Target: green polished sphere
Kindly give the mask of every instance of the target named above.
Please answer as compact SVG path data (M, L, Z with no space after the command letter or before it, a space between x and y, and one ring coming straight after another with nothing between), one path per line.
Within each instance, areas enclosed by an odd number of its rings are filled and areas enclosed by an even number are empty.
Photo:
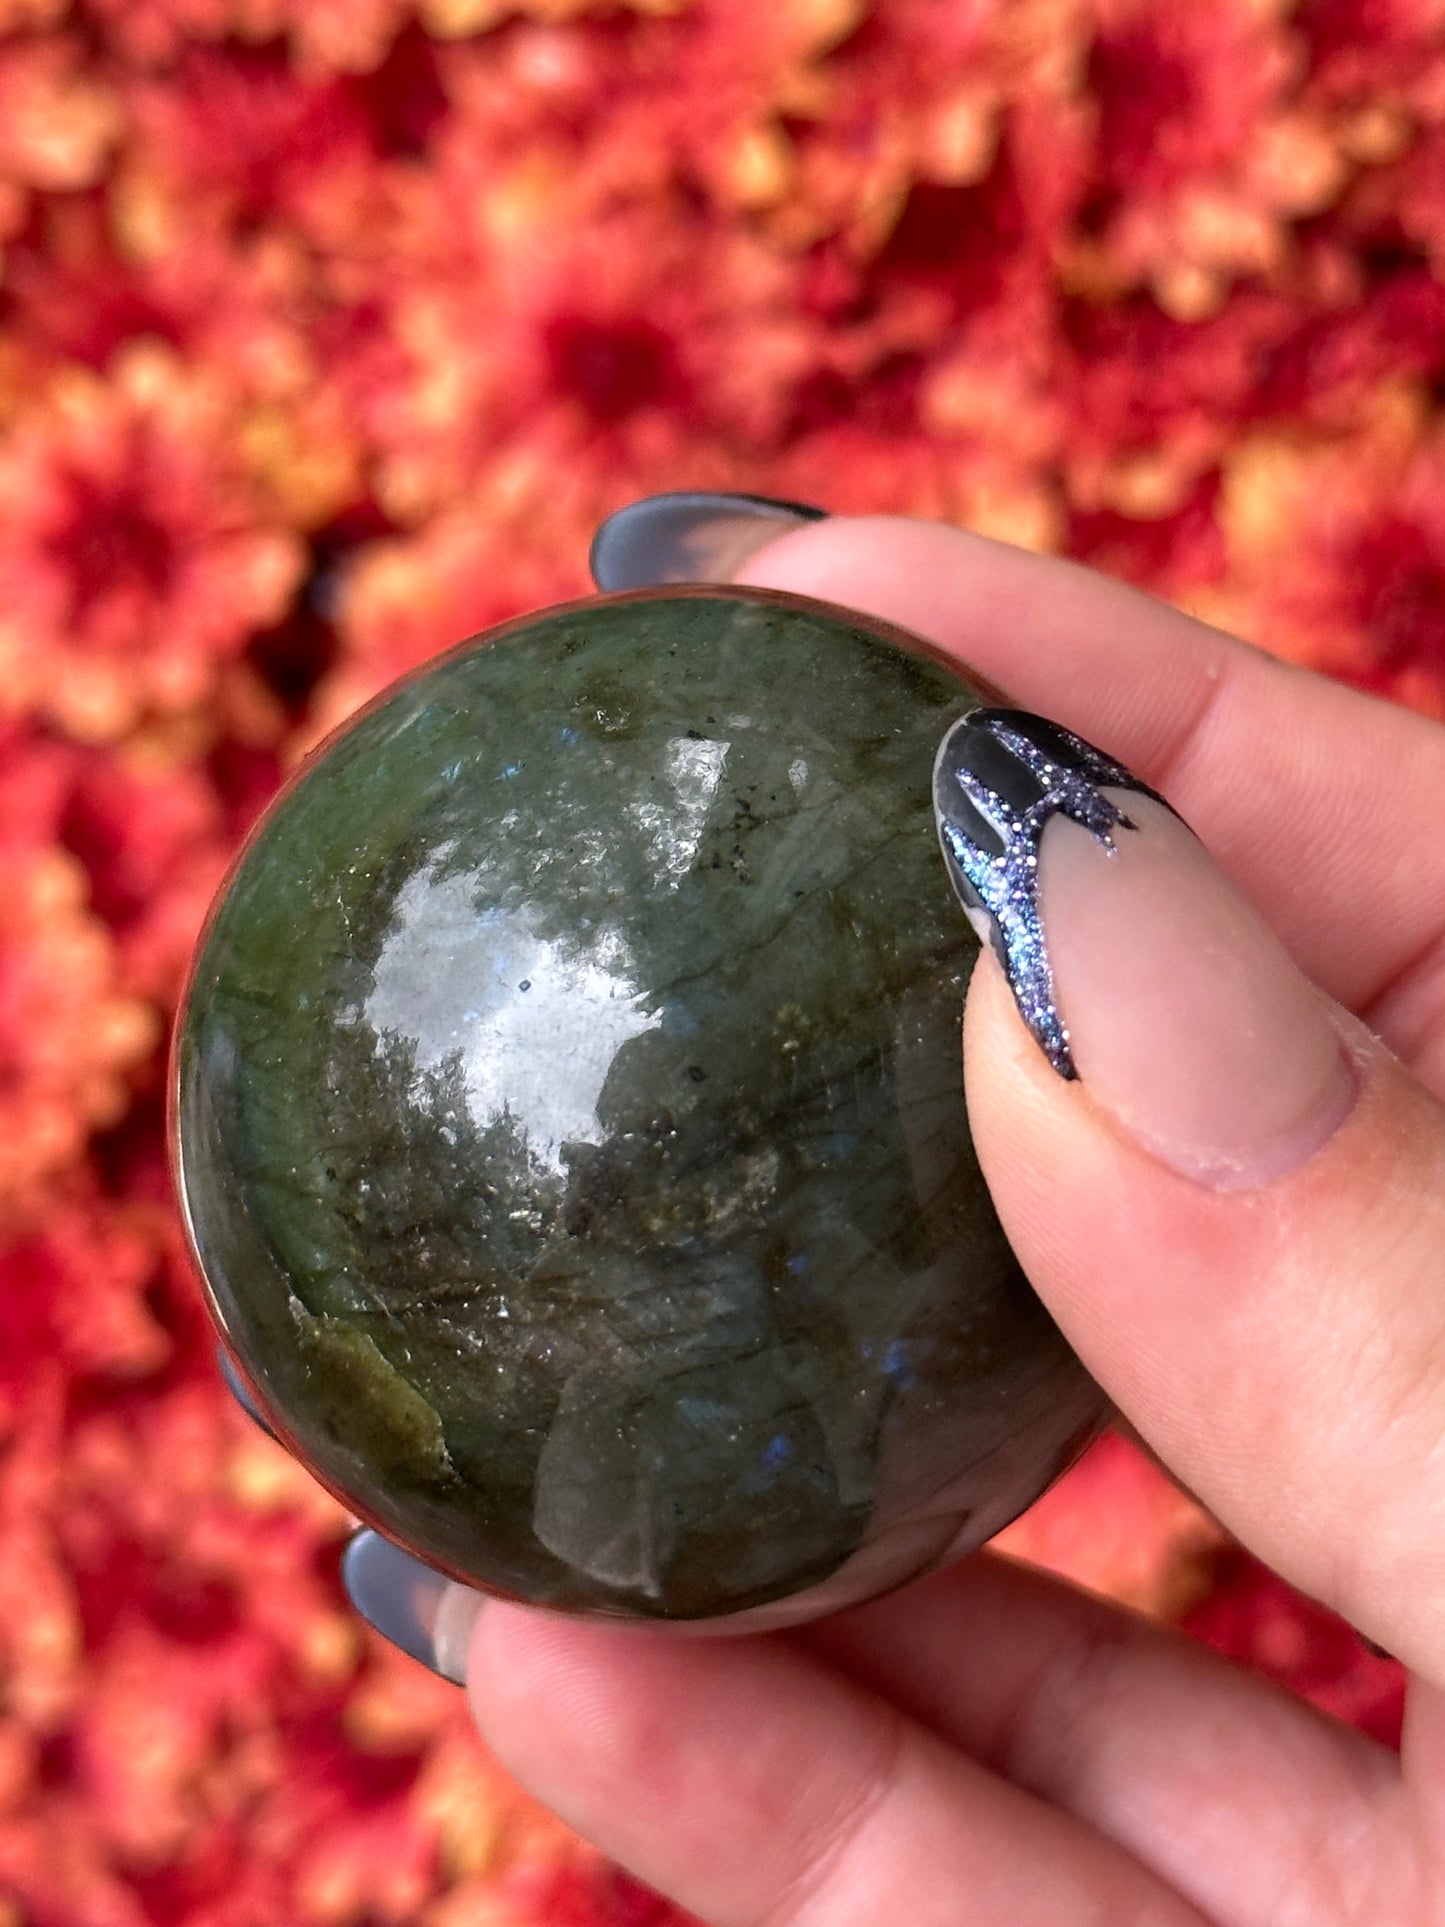
M982 1541L1031 1501L1099 1424L1104 1402L1023 1279L991 1207L970 1140L960 1074L959 1014L978 944L951 890L934 831L930 773L941 734L980 694L913 637L820 603L754 590L690 588L591 599L511 624L397 684L322 748L281 795L240 858L202 940L178 1039L175 1107L180 1188L194 1247L222 1334L279 1435L353 1511L436 1566L486 1589L564 1610L777 1624L877 1592Z

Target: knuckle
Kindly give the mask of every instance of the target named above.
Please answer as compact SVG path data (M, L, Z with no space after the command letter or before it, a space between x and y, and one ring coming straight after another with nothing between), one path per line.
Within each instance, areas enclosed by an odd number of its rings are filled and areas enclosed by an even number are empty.
M1039 1668L994 1739L990 1764L1013 1784L1065 1804L1089 1771L1099 1724L1108 1722L1129 1674L1131 1657L1138 1645L1138 1632L1130 1622L1103 1613L1087 1618L1077 1636L1058 1645Z
M871 1749L826 1791L816 1793L816 1811L804 1830L795 1865L776 1897L749 1927L805 1927L814 1922L839 1927L847 1913L835 1899L850 1883L850 1870L859 1854L866 1856L871 1835L891 1807L899 1787L907 1745L907 1729L902 1715L890 1712L880 1723Z

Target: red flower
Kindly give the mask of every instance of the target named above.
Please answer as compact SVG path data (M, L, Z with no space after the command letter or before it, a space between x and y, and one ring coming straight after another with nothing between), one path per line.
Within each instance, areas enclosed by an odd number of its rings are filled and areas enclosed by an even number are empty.
M1345 228L1360 246L1403 247L1416 250L1430 263L1437 280L1445 257L1445 207L1441 207L1445 186L1445 137L1433 126L1408 145L1401 157L1362 179L1343 210Z
M175 1345L146 1295L162 1263L161 1239L155 1213L135 1204L117 1206L94 1195L85 1186L72 1184L56 1197L57 1206L43 1227L36 1226L0 1246L0 1432L35 1414L31 1376L37 1359L47 1358L70 1379L106 1380L114 1391L145 1381L172 1360Z
M0 42L0 244L22 228L34 191L67 191L87 187L99 178L122 126L119 103L106 83L86 68L83 44L62 34ZM11 0L0 8L0 35L17 27L46 24L63 7Z
M1211 1593L1197 1602L1183 1622L1188 1630L1219 1651L1272 1678L1335 1717L1350 1723L1388 1746L1398 1746L1404 1710L1405 1676L1399 1664L1366 1648L1351 1627L1316 1602L1304 1598L1246 1554L1235 1548L1220 1561Z
M379 168L375 127L360 89L325 77L299 77L274 48L253 50L189 48L174 73L134 77L125 93L134 131L109 198L126 250L147 261L188 248L207 235L222 238L244 260L256 238L271 246L297 236L347 254L373 240L375 224L385 213L388 180Z
M0 698L10 712L46 716L78 737L95 740L117 736L147 714L192 710L214 692L221 667L242 649L253 626L279 619L297 586L306 560L300 539L274 519L238 447L238 409L224 385L158 351L135 352L107 384L76 371L45 414L23 421L0 453Z
M1445 442L1424 432L1418 404L1408 391L1384 387L1377 395L1374 417L1354 436L1312 444L1266 435L1240 445L1229 458L1221 517L1226 544L1228 583L1213 611L1277 651L1439 715L1445 715L1445 658L1440 641L1445 625Z
M88 884L79 862L56 847L0 846L0 1228L38 1206L41 1184L59 1175L79 1157L91 1130L116 1124L129 1102L129 1074L146 1059L158 1041L160 1026L154 1009L123 991L114 939L87 906Z
M145 64L174 61L192 43L229 39L260 44L285 37L298 70L313 72L369 72L379 63L411 11L409 0L91 0L90 10L104 22L113 42L128 58Z
M1091 227L1098 238L1077 238L1072 271L1081 285L1098 292L1146 284L1170 312L1189 320L1214 311L1235 279L1272 271L1286 254L1289 223L1330 205L1348 174L1348 162L1333 124L1299 96L1300 54L1285 25L1271 13L1237 0L1204 9L1174 6L1167 0L1095 0L1100 25L1089 63L1098 127Z
M408 271L390 283L381 302L387 328L405 360L358 397L377 447L379 497L393 518L412 523L473 493L507 464L541 474L612 476L615 496L737 471L737 446L782 438L798 385L816 366L816 331L797 310L798 266L754 238L712 223L680 200L579 209L579 190L558 156L513 162L500 178L485 150L458 142L439 157L438 193L423 227L406 231Z
M160 1129L161 1029L211 888L283 761L383 683L480 627L586 589L586 546L601 514L654 487L746 487L850 510L927 514L1103 562L1297 658L1445 715L1445 451L1435 406L1445 373L1445 45L1437 1L895 0L730 0L0 0L0 1266L0 1888L26 1915L79 1927L359 1927L372 1920L446 1927L670 1927L681 1918L542 1813L479 1750L459 1696L359 1628L336 1580L345 1515L218 1387L208 1325L169 1207ZM1236 1553L1149 1463L1110 1437L1007 1533L1005 1547L1193 1630L1386 1740L1399 1728L1399 1672Z
M446 648L523 611L587 592L586 556L596 501L577 497L577 481L553 491L546 474L519 469L510 479L516 494L473 497L417 535L368 545L343 575L336 621L343 642L342 660L322 688L312 711L312 738L326 732L392 680Z
M67 848L84 862L91 880L93 907L114 935L121 982L127 992L168 1011L173 1005L206 912L232 855L236 826L201 770L185 763L150 766L150 759L91 753L77 771L66 801L62 826Z
M1361 160L1387 160L1408 139L1410 119L1433 120L1445 95L1445 37L1434 0L1305 0L1293 18L1308 54L1308 92L1335 110L1346 141Z

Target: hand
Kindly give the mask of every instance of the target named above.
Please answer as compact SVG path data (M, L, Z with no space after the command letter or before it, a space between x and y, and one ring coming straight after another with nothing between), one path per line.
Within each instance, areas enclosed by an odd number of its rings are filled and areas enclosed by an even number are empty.
M965 1024L969 1102L984 1166L1005 1224L1037 1288L1097 1378L1174 1472L1259 1556L1339 1611L1413 1670L1402 1755L1399 1757L1166 1630L989 1553L800 1632L738 1640L578 1623L488 1601L470 1637L469 1698L483 1736L521 1781L602 1848L717 1927L1415 1927L1445 1920L1445 731L1274 660L1091 572L930 525L884 520L759 519L751 525L753 552L737 579L823 596L894 620L935 639L1007 691L1131 767L1194 827L1200 845L1158 805L1143 801L1111 857L1084 829L1051 823L1041 854L1041 903L1058 1005L1069 1029L1078 1081L1065 1081L1020 1021L1007 978L986 949L974 977ZM734 563L750 546L747 509L717 520ZM668 574L645 542L627 566Z

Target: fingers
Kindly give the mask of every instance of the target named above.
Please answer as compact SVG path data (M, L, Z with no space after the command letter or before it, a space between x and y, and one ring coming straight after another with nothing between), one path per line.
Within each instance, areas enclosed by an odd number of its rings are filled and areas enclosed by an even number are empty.
M1427 832L1445 789L1445 732L1419 718L1283 664L1121 584L1065 561L1041 557L946 527L891 518L833 518L796 526L744 562L735 579L817 596L875 613L942 643L1025 706L1051 716L1109 751L1169 797L1251 899L1262 907L1304 970L1341 1001L1385 1027L1396 1050L1424 1059L1445 1088L1445 990L1434 949L1445 931L1445 845Z
M481 1594L439 1572L372 1529L364 1527L353 1534L344 1551L341 1566L342 1584L355 1611L383 1638L448 1681L463 1685L473 1629L483 1602Z
M1315 1154L1253 1189L1231 1190L1167 1164L1136 1132L1092 1098L1084 1057L1078 1085L1064 1084L1022 1027L1000 970L986 958L975 976L965 1027L965 1057L976 1143L998 1207L1027 1272L1087 1364L1163 1459L1260 1556L1428 1677L1445 1677L1445 1490L1440 1451L1445 1322L1440 1253L1445 1247L1445 1127L1438 1104L1361 1030L1348 1037L1358 1089L1350 1114Z
M1445 1392L1440 1250L1445 1249L1445 1112L1362 1027L1321 996L1177 817L1107 757L1018 711L978 711L951 730L939 757L938 797L946 850L962 894L990 927L1004 970L990 957L976 974L965 1029L965 1064L975 1142L1002 1219L1030 1277L1092 1370L1163 1458L1264 1558L1433 1678L1445 1667L1445 1480L1435 1468Z
M1401 1799L1395 1755L1166 1629L1006 1559L982 1555L892 1595L804 1628L790 1638L941 1740L1114 1840L1213 1918L1272 1927L1273 1896L1288 1891L1326 1917L1349 1917L1334 1901L1367 1869L1377 1901L1389 1876L1391 1822ZM601 1774L575 1732L534 1760L535 1734L562 1716L546 1669L526 1666L499 1698L491 1681L501 1620L473 1591L447 1581L374 1533L362 1532L348 1546L342 1573L354 1605L379 1632L446 1678L465 1679L469 1644L492 1738L510 1760L520 1732L524 1751L511 1763L541 1791L624 1858L631 1853L635 1789L627 1762L608 1750ZM674 1856L649 1861L649 1876L664 1883L677 1877ZM691 1686L678 1718L698 1719ZM568 1648L575 1665L587 1665L587 1649ZM1321 1838L1319 1814L1331 1815L1330 1833ZM616 1657L604 1639L604 1665Z
M1059 953L1058 1006L1076 1033L1078 1083L1064 1081L1026 1030L998 965L986 958L970 1001L965 1058L976 1139L1004 1223L1034 1282L1084 1359L1155 1449L1257 1552L1398 1654L1439 1675L1445 1668L1445 1472L1439 1469L1440 1410L1445 1407L1445 1128L1439 1106L1360 1030L1348 1039L1246 904L1162 812L1112 853L1077 824L1055 819L1041 843L1043 932ZM751 580L859 603L956 647L1013 694L1098 740L1171 798L1283 928L1297 958L1337 996L1369 995L1416 978L1417 1019L1431 1003L1407 960L1437 939L1444 872L1437 839L1420 832L1445 777L1436 729L1284 667L1094 575L925 525L829 521L796 528L747 562ZM1124 793L1114 800L1146 820L1158 807Z
M1405 1920L1410 1911L1386 1902L1391 1833L1399 1796L1398 1761L1389 1751L1167 1629L1005 1559L984 1553L904 1590L800 1630L796 1639L972 1757L1112 1836L1215 1920L1273 1926L1276 1896L1291 1893L1303 1918L1356 1918L1338 1898L1368 1876L1376 1905L1358 1916Z
M1039 845L1043 928L1057 936L1063 1064L1028 1033L1016 993L1025 973L1003 940L1014 984L986 957L971 997L966 1052L979 1147L1012 1236L1062 1324L1155 1447L1268 1558L1409 1657L1438 1658L1440 1496L1429 1491L1438 1330L1431 1269L1441 1230L1427 1201L1413 1246L1401 1191L1441 1196L1440 1110L1369 1038L1325 1005L1161 809L1123 790L1144 853L1091 876L1089 835L1065 820ZM1374 1853L1310 1856L1296 1802L1362 1841L1393 1794L1387 1764L1301 1713L1174 1671L1174 1655L1096 1625L1068 1628L1014 1599L970 1625L966 1608L912 1649L881 1605L807 1635L851 1680L777 1639L705 1645L484 1609L472 1655L472 1702L485 1735L531 1788L643 1876L719 1923L925 1919L1151 1919L1173 1904L1130 1857L987 1771L993 1764L1148 1854L1219 1918L1251 1922L1283 1891L1302 1915L1370 1917L1350 1878ZM1381 987L1389 936L1344 959L1309 809L1337 778L1312 760L1317 727L1343 765L1356 715L1321 709L1289 757L1255 735L1259 708L1290 711L1273 681L1247 703L1250 653L1158 613L1100 601L1074 655L1048 645L1095 592L1056 572L964 583L953 562L893 579L883 607L843 579L782 579L832 523L789 533L748 566L784 586L857 602L936 634L959 599L1052 663L1057 700L971 651L983 672L1121 753L1137 731L1145 779L1210 787L1201 770L1241 772L1241 745L1275 757L1265 776L1311 854L1290 866L1290 840L1241 834L1238 869L1267 893L1318 867L1296 921L1334 983ZM1139 679L1102 729L1068 679L1116 676L1121 638ZM1416 893L1434 874L1387 806L1404 865L1372 901L1384 912L1403 873ZM1415 783L1426 740L1370 711ZM1364 1519L1383 1550L1383 1577L1358 1556ZM1234 1768L1229 1800L1210 1805L1204 1780ZM1369 870L1363 839L1351 836L1346 875ZM1189 929L1189 905L1205 899L1211 914ZM1076 829L1087 847L1056 861ZM1198 709L1177 704L1192 678ZM1369 793L1346 771L1343 794ZM1361 1279L1382 1279L1379 1306Z
M1006 1921L1061 1927L1106 1920L1114 1927L1202 1927L1202 1917L1116 1846L958 1754L915 1722L778 1637L696 1641L659 1631L572 1623L489 1602L480 1615L468 1686L479 1728L503 1763L537 1796L624 1865L717 1927L869 1927L895 1919L926 1927L995 1927Z

